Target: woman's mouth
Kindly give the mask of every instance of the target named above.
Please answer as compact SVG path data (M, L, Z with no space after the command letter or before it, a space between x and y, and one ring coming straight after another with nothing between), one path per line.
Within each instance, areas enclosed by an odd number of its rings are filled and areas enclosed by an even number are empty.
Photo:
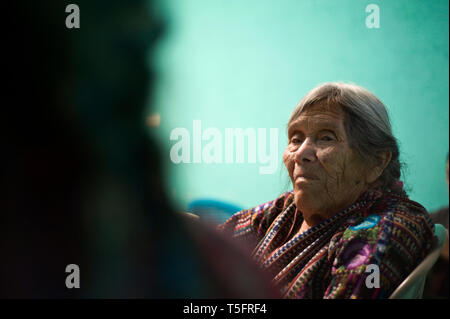
M318 179L316 175L309 173L299 173L294 175L294 179L295 183L303 182L308 181L316 180Z

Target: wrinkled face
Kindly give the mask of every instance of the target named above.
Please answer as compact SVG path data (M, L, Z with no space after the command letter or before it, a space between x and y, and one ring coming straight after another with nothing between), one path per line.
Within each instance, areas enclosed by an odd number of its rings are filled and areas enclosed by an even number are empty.
M289 124L288 131L289 142L284 152L283 159L293 184L296 205L302 212L305 220L309 219L318 222L335 214L353 203L367 187L366 176L367 169L357 152L351 149L344 125L344 113L340 106L333 106L329 107L320 102L310 106L296 119Z

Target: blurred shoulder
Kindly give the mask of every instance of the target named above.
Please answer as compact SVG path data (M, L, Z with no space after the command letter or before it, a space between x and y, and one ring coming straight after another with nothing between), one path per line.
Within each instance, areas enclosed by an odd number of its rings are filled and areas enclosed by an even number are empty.
M218 226L218 230L233 236L234 237L240 237L249 234L260 236L276 217L280 213L293 202L293 194L292 190L287 192L283 193L275 199L261 204L251 208L242 210L236 213L232 216L224 223Z
M198 219L189 218L185 220L185 226L189 235L185 240L193 242L193 252L200 262L201 268L206 269L205 274L201 279L208 279L202 283L208 294L200 296L202 298L258 298L264 299L269 298L279 298L278 294L270 284L270 280L249 257L250 255L249 247L242 245L236 245L236 243L222 233L216 231L216 229Z

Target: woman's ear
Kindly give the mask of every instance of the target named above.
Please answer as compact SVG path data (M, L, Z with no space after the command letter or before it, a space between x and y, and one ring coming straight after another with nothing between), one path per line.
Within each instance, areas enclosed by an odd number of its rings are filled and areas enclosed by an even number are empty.
M372 165L369 169L368 175L367 177L367 181L369 184L375 182L382 174L384 170L387 166L391 160L393 154L389 151L378 152L378 158L373 161Z

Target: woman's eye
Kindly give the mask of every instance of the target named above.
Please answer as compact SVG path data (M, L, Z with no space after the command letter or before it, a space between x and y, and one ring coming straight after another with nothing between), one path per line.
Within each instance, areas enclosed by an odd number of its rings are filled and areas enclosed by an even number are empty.
M335 140L334 136L328 135L323 135L321 138L320 136L320 140L323 141L333 141Z
M295 144L300 144L301 143L301 139L296 137L293 137L291 140L292 143Z

